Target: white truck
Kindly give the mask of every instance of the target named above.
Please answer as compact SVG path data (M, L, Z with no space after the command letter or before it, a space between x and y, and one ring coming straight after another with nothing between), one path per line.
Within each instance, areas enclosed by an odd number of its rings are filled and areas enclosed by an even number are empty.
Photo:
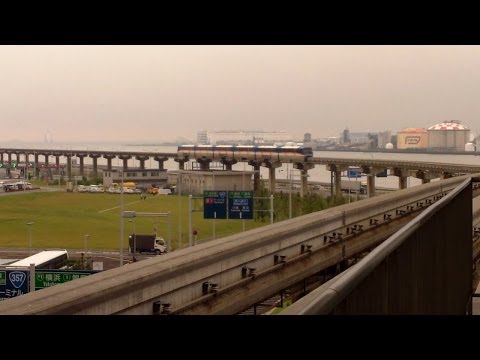
M167 252L167 247L164 239L155 235L147 235L133 234L129 234L129 251L133 254L134 252L139 253L154 253L158 255L162 254Z
M355 193L363 194L367 194L367 182L361 181L342 180L341 183L342 192L346 193L357 194Z

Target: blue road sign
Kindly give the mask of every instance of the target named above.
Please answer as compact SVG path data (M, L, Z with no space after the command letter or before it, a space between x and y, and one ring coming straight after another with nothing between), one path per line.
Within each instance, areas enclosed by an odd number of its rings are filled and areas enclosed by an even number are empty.
M227 191L204 191L204 219L227 219Z
M347 171L347 177L350 178L361 178L361 168L357 167L349 167Z
M3 300L21 295L29 292L29 271L9 270L0 271L0 300Z
M229 219L253 219L253 191L228 191L229 199L229 210L228 215Z

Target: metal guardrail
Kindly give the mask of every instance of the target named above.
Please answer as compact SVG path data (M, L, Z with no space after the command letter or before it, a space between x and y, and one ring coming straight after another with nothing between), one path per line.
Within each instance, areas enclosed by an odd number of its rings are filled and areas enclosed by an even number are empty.
M330 314L349 296L357 289L364 284L365 279L371 275L380 265L385 262L392 253L397 250L405 243L429 221L444 208L451 203L463 192L470 188L471 191L471 179L466 179L456 188L438 202L426 210L380 245L359 262L345 272L321 286L282 312L282 315L313 315ZM459 242L463 240L467 242L465 253L471 252L467 258L466 275L469 271L469 267L468 263L472 258L471 247L468 251L468 242L471 242L471 236L466 239L458 239ZM465 310L467 310L468 290L466 294L451 294L447 295L449 290L444 287L445 297L466 296L465 301ZM458 311L458 305L454 310L451 301L442 308L450 312ZM382 309L378 308L378 313L385 313ZM388 286L397 286L397 283L393 283ZM442 302L442 299L430 299L433 301L437 300ZM392 261L392 266L396 266L396 262ZM433 253L436 249L428 249ZM470 271L470 282L471 284L471 269ZM472 224L471 219L466 219ZM413 264L411 265L417 268L417 265ZM441 259L436 259L436 261L441 261Z

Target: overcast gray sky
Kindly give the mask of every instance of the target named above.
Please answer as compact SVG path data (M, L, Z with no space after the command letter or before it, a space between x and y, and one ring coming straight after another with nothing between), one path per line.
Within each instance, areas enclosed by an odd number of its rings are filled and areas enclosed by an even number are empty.
M314 138L338 135L346 126L352 131L377 131L390 130L394 133L405 127L427 127L447 119L458 119L475 133L480 129L480 46L0 46L0 107L3 140L43 141L47 130L55 142L94 141L148 141L173 140L179 137L195 139L197 130L286 130L301 139L305 132L310 132Z

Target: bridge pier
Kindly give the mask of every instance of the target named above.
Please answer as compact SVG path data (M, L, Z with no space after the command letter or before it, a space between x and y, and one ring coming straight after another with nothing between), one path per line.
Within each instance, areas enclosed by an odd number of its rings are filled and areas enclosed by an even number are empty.
M99 154L90 154L91 159L92 157L93 165L93 171L94 177L97 177L98 175L98 167L97 162L98 164L98 158L102 156Z
M49 154L44 154L46 153L42 154L44 156L44 160L46 168L49 168Z
M34 153L34 176L37 180L38 179L40 170L39 165L39 159L38 161L39 154L35 153Z
M301 173L300 196L303 197L308 194L308 170L312 169L315 165L314 164L300 163L294 163L294 168L299 169Z
M375 177L376 175L385 171L385 168L376 167L372 166L363 166L362 168L364 173L367 174L367 197L370 198L375 196L376 190L375 181Z
M331 172L333 179L335 191L335 198L339 199L340 198L342 197L341 180L341 172L347 169L348 169L348 167L335 164L328 164L326 167L327 170L331 171ZM331 189L331 193L333 196L333 189Z
M127 171L128 169L128 160L132 158L130 155L121 155L117 156L123 161L123 171Z
M158 162L158 169L160 170L164 170L164 164L168 159L168 157L155 156L154 159L154 160Z
M67 176L69 180L72 180L72 170L71 161L72 155L66 155L67 161Z
M261 161L257 160L250 160L249 159L248 164L254 168L254 191L255 191L259 190L260 186L260 167L262 163Z
M373 174L368 174L367 177L367 190L368 198L375 196L375 175Z
M12 153L10 152L7 153L8 159L9 166L11 164L12 160Z
M145 162L148 158L149 160L149 156L142 156L138 155L135 157L138 161L139 160L140 165L140 169L145 169Z
M221 162L225 167L226 170L228 171L232 171L232 166L237 163L237 160L235 159L222 159Z
M57 172L59 171L60 167L60 155L55 155L55 159Z
M79 159L79 167L80 175L83 176L85 175L84 170L84 158L88 155L81 153L77 153L76 155Z
M185 168L185 164L188 160L188 158L185 158L181 159L177 157L173 159L175 160L173 161L178 162L179 166L179 170L184 170Z
M112 159L116 157L115 155L103 155L104 158L107 159L107 170L112 170Z
M210 169L210 167L209 166L212 160L210 159L198 158L197 161L200 165L200 170L203 171L209 171Z
M416 178L418 178L422 180L422 184L424 184L428 183L433 179L441 177L441 174L433 172L419 170L414 173Z
M407 169L395 168L392 170L394 171L394 175L398 177L399 179L399 189L404 189L408 187L408 179L409 173Z
M266 161L265 164L265 168L266 166L269 170L269 186L270 192L271 194L275 193L275 189L276 177L275 175L276 169L282 166L282 162L274 162Z

